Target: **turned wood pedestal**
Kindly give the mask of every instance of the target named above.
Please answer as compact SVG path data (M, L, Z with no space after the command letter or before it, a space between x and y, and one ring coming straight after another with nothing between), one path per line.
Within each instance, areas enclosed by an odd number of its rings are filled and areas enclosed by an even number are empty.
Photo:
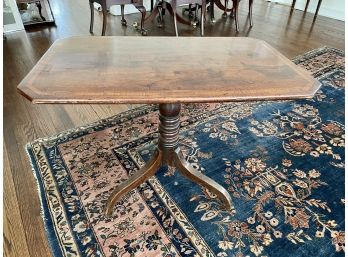
M229 211L232 207L232 200L227 190L213 180L203 174L192 167L190 163L186 161L180 149L178 142L180 126L180 113L181 105L177 103L173 104L169 103L170 104L159 104L159 117L160 121L159 126L159 137L157 147L151 159L128 180L116 187L108 200L105 211L107 215L111 215L113 208L118 200L125 194L131 190L137 187L157 172L162 165L166 165L176 167L182 175L206 188L213 193L217 195L222 202L222 208Z

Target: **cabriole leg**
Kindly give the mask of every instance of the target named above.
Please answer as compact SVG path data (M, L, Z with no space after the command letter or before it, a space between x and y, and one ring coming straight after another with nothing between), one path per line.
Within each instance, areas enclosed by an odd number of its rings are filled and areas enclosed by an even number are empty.
M128 179L116 187L115 189L109 197L105 209L105 213L107 216L111 216L114 207L119 200L126 194L140 185L144 182L150 177L154 175L161 165L162 156L161 152L156 150L153 156L149 162L148 162L140 169Z
M180 149L178 147L175 152L175 165L178 169L180 173L192 181L206 188L217 196L222 202L222 209L227 211L231 210L233 205L231 197L228 191L219 184L210 178L201 173L192 167L190 163L186 161Z

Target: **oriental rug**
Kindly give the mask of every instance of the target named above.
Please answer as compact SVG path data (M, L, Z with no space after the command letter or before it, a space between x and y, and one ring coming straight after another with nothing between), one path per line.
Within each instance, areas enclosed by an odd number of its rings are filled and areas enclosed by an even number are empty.
M228 190L233 198L234 208L230 212L222 211L214 194L184 178L172 168L162 168L156 175L124 197L117 205L111 218L104 216L103 208L113 188L142 166L149 157L156 144L158 123L157 106L151 105L131 110L86 126L70 130L49 138L40 139L28 144L27 149L38 184L45 226L54 257L69 256L155 256L172 257L177 256L258 257L344 256L345 245L344 238L344 166L345 131L344 126L344 53L339 50L323 47L293 59L296 64L308 70L321 82L322 86L313 99L294 101L260 102L217 104L200 104L184 105L181 120L181 146L187 159L198 170L214 179Z

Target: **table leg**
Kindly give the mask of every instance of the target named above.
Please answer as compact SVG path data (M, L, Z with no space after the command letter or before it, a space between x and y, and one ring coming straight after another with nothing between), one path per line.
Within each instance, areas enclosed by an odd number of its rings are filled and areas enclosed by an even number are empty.
M228 191L216 182L210 178L206 176L197 170L193 168L191 164L185 160L184 156L179 148L175 152L175 165L178 169L180 173L189 179L198 184L206 188L217 196L222 202L222 209L227 210L232 210L232 200L230 195Z
M176 167L182 175L206 188L217 196L222 202L221 208L225 210L232 210L232 200L227 190L213 180L193 168L190 163L186 161L180 149L179 145L180 113L181 105L177 103L175 104L159 104L159 136L157 148L154 155L149 162L126 181L119 185L112 193L107 202L105 209L106 215L111 215L116 202L127 193L141 184L146 181L149 177L153 176L162 165L166 165Z
M110 216L117 201L121 198L126 194L140 185L144 182L150 177L154 175L161 165L161 151L155 151L155 153L149 162L148 162L140 169L127 180L122 183L118 186L117 186L109 197L106 204L105 211L106 215Z

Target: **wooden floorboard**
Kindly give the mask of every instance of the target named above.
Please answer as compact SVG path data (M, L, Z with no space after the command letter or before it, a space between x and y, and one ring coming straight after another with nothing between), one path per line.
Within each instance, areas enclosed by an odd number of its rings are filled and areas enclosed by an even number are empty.
M79 35L89 35L89 11L88 0L50 0L56 21L56 26L33 26L25 32L9 34L4 42L4 191L4 255L10 257L40 256L51 256L40 212L40 205L35 182L24 147L26 143L40 137L50 136L65 130L107 117L134 107L136 105L86 105L82 106L74 105L33 105L17 93L16 86L25 76L54 41L60 38ZM290 7L262 1L255 1L254 8L254 27L249 29L247 17L247 1L242 0L240 11L240 33L235 32L232 18L221 19L222 12L216 10L216 23L206 22L205 31L206 36L247 36L265 40L286 56L290 58L318 47L327 46L344 49L344 23L339 21L319 16L312 24L313 14L296 11L290 16ZM132 24L140 19L139 13L126 16L129 25L125 28L120 25L120 18L109 15L106 35L133 36L140 36L139 32L134 29ZM148 36L174 36L173 21L166 15L164 28L158 28L155 23L146 23L145 26L148 31ZM199 36L199 30L185 25L179 25L179 36ZM101 31L101 15L96 12L94 29L97 36Z
M21 217L19 209L19 202L16 195L14 184L11 172L10 165L6 149L5 147L3 159L4 171L3 175L4 179L4 192L5 190L4 199L3 217L4 231L4 256L29 256L27 241L24 233L18 233L24 231Z

